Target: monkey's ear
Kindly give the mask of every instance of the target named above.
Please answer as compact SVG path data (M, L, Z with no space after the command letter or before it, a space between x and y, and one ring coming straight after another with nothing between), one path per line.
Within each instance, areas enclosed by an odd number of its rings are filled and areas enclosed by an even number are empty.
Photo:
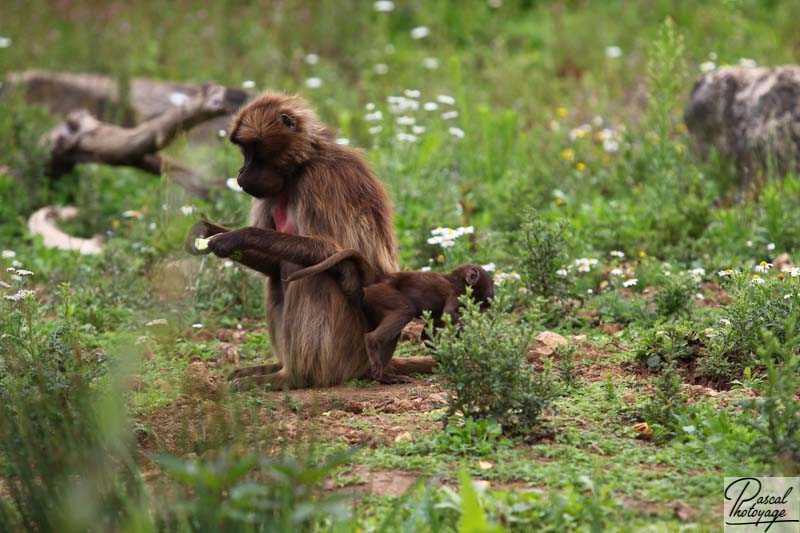
M281 118L283 123L288 129L292 130L296 129L296 119L293 117L285 113L281 113Z
M465 274L465 280L467 284L473 286L479 281L480 277L480 273L477 268L473 266L469 268Z

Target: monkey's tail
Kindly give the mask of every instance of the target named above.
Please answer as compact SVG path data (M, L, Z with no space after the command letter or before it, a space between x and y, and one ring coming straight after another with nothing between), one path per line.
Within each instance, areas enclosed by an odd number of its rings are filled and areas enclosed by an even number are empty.
M291 282L311 276L330 269L340 263L347 260L351 260L355 263L361 277L361 282L362 286L366 286L374 282L376 278L375 270L366 262L361 253L353 249L344 249L335 253L317 264L304 268L295 272L288 276L285 281Z
M431 357L393 357L390 361L385 370L389 374L401 375L422 374L432 374L436 363Z

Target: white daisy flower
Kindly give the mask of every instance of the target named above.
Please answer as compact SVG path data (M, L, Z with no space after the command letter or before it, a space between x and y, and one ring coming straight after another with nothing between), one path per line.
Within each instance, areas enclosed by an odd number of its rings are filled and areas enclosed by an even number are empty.
M429 28L425 26L419 26L412 29L410 33L412 38L416 40L422 39L428 36L430 32Z
M394 10L395 6L394 2L387 0L381 0L374 2L373 7L375 11L380 12L390 12Z
M460 139L464 138L465 134L465 132L461 129L457 127L450 127L448 130L449 133L458 139Z
M431 70L435 70L439 68L439 62L437 58L431 57L426 57L423 61L423 65L425 69Z

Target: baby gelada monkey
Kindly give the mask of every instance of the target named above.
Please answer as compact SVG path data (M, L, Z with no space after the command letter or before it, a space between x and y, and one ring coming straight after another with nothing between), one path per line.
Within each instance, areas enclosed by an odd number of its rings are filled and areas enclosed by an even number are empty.
M421 317L425 311L430 311L435 329L441 327L443 315L448 314L455 325L461 320L459 299L471 286L473 299L484 309L488 307L494 295L494 283L489 273L478 265L462 264L449 273L419 272L396 272L377 277L357 250L346 249L338 252L318 264L299 270L288 277L287 281L291 282L324 272L338 277L344 292L361 305L367 321L368 331L364 336L371 366L370 377L383 383L394 383L407 381L398 376L386 375L384 371L392 357L403 328L413 319Z

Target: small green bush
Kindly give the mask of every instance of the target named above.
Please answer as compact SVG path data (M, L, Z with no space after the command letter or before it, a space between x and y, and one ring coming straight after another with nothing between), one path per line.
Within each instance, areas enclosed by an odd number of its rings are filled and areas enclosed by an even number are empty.
M462 299L462 319L460 325L447 324L434 335L431 345L438 372L444 386L451 394L448 416L460 411L465 417L496 420L508 434L529 434L539 425L542 412L549 406L553 393L553 384L548 371L537 376L527 362L524 354L532 333L528 326L515 320L509 312L509 296L503 292L499 292L490 310L483 313L467 294Z
M707 356L698 361L698 371L723 385L742 377L745 368L758 366L757 354L762 345L762 332L768 332L780 342L786 343L789 349L797 350L800 344L795 338L787 334L786 327L787 322L794 313L800 312L798 301L797 283L790 277L782 279L770 273L752 275L744 273L733 273L728 290L732 300L723 310L723 315L718 326L707 343Z
M563 296L569 285L569 277L558 273L561 269L565 269L569 261L570 239L566 223L562 221L555 222L547 221L534 211L529 211L522 225L521 240L521 257L520 270L524 284L531 295L549 299L559 296Z
M645 418L657 431L657 437L662 438L672 436L675 418L686 406L687 398L682 391L683 381L678 371L674 360L670 360L662 367L661 372L654 382L654 390L645 409Z
M657 306L659 315L663 317L690 316L691 312L692 296L697 293L698 288L698 284L690 273L686 272L681 272L674 274L661 276L659 280L659 289L655 295L655 302Z
M773 461L784 462L793 476L798 473L797 465L800 460L800 401L797 397L797 393L800 388L800 355L796 349L800 344L800 334L796 328L796 315L792 315L783 325L784 340L779 339L774 333L767 331L762 332L762 345L758 350L758 362L764 369L765 379L760 383L759 390L762 396L738 402L745 408L747 416L746 423L756 431L759 436L752 445L751 452L769 462Z
M633 351L637 362L640 367L651 372L659 372L671 362L687 361L699 355L699 349L702 345L697 334L693 329L691 322L683 322L671 323L661 321L651 328L644 330L640 333Z

